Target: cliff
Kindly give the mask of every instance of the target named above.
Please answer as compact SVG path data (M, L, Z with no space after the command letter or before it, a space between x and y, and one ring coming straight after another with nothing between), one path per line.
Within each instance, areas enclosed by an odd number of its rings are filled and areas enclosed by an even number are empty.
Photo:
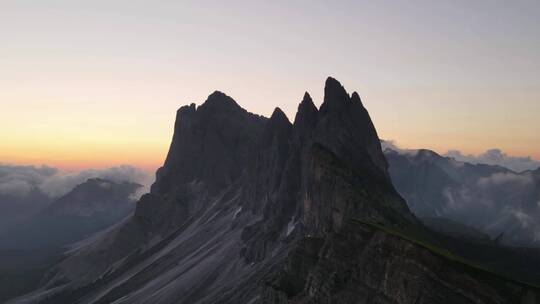
M524 289L523 285L484 272L479 273L405 238L401 238L387 231L409 231L412 227L424 231L392 184L376 130L357 93L349 94L336 79L327 78L323 104L317 109L307 92L299 105L297 114L292 124L278 107L268 119L247 112L226 94L215 92L199 107L192 105L180 108L170 149L163 167L158 170L157 179L150 192L142 197L132 218L73 252L50 273L40 290L16 301L21 303L404 303L516 303Z

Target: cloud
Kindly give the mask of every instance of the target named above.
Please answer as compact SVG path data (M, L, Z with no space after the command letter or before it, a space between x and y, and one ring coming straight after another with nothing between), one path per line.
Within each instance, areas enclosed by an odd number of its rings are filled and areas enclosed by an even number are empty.
M28 166L17 166L0 164L0 194L5 195L9 195L17 197L23 197L27 195L32 191L38 189L42 181L53 176L58 173L57 169L45 166L40 167Z
M496 173L489 176L480 178L477 182L478 186L482 188L498 187L503 186L507 189L515 189L515 187L531 187L534 183L533 177L529 174L526 173L518 174L510 172L502 172L500 173Z
M499 150L493 149L476 156L464 155L459 151L449 151L445 156L451 158L447 161L429 163L429 167L412 167L405 167L393 166L402 170L418 170L414 174L426 175L431 180L425 184L425 189L415 184L415 189L409 189L406 182L402 185L407 193L407 199L411 200L419 215L426 208L430 214L451 219L479 229L494 237L498 236L501 232L505 232L503 242L515 245L531 245L540 246L540 199L538 192L540 185L535 173L526 171L532 169L536 169L540 166L540 162L528 157L516 157L510 156ZM393 150L400 154L413 155L418 150L402 149L392 140L381 141L381 148ZM466 167L465 163L498 165L511 170L499 169L487 170L481 167Z
M471 180L459 185L449 185L442 190L443 203L441 216L450 218L478 228L494 237L505 231L505 242L512 244L530 244L540 241L540 204L536 194L537 184L531 172L517 173L511 171L494 173L488 176L480 177L475 180Z
M478 155L467 154L467 156L458 150L450 150L442 156L453 158L457 161L456 165L462 165L463 162L474 164L484 164L501 166L517 172L521 172L529 170L535 170L540 168L540 161L536 160L529 156L523 157L511 156L498 149L491 149ZM400 147L394 140L381 140L381 147L383 152L387 149L395 151L401 154L406 154L415 155L418 151L418 149L408 149Z
M510 156L505 153L499 149L490 149L484 153L477 155L466 155L462 154L459 150L451 150L446 153L445 156L451 157L459 161L467 162L475 164L480 164L497 165L502 166L517 172L522 172L528 170L534 170L540 167L540 161L535 160L530 157L531 156L523 157Z
M148 189L148 185L152 182L150 174L140 169L130 166L123 165L125 166L114 167L105 169L90 169L77 172L60 172L44 180L40 187L43 192L52 197L58 197L65 194L75 187L75 186L84 182L90 178L101 178L116 182L122 182L126 181L139 183L143 185Z
M9 195L11 195L17 197L22 197L28 195L33 189L33 188L28 182L19 180L15 180L11 181L7 181L3 183L0 184L0 194Z
M526 213L522 210L518 208L514 209L509 209L510 214L514 217L521 226L521 227L525 229L534 224L535 224L535 221L532 216Z
M75 186L84 182L90 178L101 178L116 182L135 182L144 186L132 197L137 200L142 194L147 192L150 186L153 181L153 177L150 173L135 167L125 165L103 169L91 169L74 172L67 172L59 170L55 168L44 166L40 167L28 166L4 165L0 164L0 194L24 197L34 190L39 190L53 199L61 196L72 190Z

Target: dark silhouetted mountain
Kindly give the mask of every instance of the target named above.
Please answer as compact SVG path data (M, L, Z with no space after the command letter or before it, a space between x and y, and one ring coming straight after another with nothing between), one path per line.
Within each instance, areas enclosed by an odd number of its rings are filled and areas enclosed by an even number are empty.
M433 237L412 214L393 186L375 128L357 93L350 95L336 79L327 78L323 105L318 110L307 93L301 102L293 123L277 107L269 119L249 113L223 93L215 92L199 107L192 105L180 108L177 114L173 139L164 166L159 169L150 193L141 197L133 217L103 234L88 240L75 249L49 273L40 289L13 302L23 303L375 303L517 303L528 290L526 286L461 261L447 250L439 250Z
M493 239L502 234L501 244L524 246L540 246L540 179L539 170L517 173L503 167L481 164L471 164L457 161L451 158L443 157L432 151L426 150L411 151L403 153L388 149L384 152L390 164L389 171L395 186L399 192L406 200L413 213L419 217L444 218L467 225L488 234Z

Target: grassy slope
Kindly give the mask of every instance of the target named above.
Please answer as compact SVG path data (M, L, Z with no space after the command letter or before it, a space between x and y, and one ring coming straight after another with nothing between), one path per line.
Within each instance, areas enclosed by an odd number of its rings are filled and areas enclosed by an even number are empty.
M415 244L428 250L434 254L455 263L461 264L470 270L480 274L494 276L498 278L533 288L540 288L540 279L533 277L522 278L519 273L504 268L505 263L501 262L501 264L484 262L478 259L474 259L465 258L469 254L464 254L462 249L456 248L455 244L461 242L458 240L452 240L446 237L419 227L411 225L404 227L389 227L376 223L359 220L353 220L357 223L367 225ZM500 260L509 260L508 263L515 263L514 258L519 257L519 252L514 252L512 248L505 248L493 246L488 249L493 251L494 256L500 255ZM486 245L473 244L469 250L475 251L477 246L482 247ZM511 254L508 253L514 253L516 257ZM535 272L531 268L530 272ZM523 260L519 262L528 262ZM535 263L533 260L529 263Z

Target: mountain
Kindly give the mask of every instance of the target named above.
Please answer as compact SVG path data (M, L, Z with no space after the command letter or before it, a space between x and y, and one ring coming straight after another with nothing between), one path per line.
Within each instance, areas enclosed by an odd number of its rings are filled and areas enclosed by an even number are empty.
M393 186L375 128L357 93L349 94L337 80L329 77L325 84L323 104L318 109L306 92L293 122L277 107L269 119L243 110L231 97L216 91L201 105L184 106L178 110L170 149L163 167L157 171L156 180L149 193L142 196L132 217L101 235L88 240L76 248L49 272L39 289L12 302L14 303L349 303L518 303L523 298L536 296L534 286L509 279L466 261L444 248L437 234L430 232L417 220Z
M131 197L141 186L133 183L117 183L102 179L92 178L77 186L67 194L48 204L35 214L7 227L0 235L0 302L29 291L36 287L45 271L60 259L67 245L80 241L89 235L112 225L116 223L133 211L135 203Z
M396 189L406 200L409 206L415 215L422 218L444 218L467 225L488 234L493 239L498 238L501 243L517 246L540 246L540 170L517 173L504 167L481 164L471 164L457 161L452 158L441 156L431 150L424 150L401 152L386 148L385 155L390 165L389 171Z
M0 193L0 210L3 210L0 213L0 231L18 222L24 221L37 213L44 208L51 202L51 198L37 188L37 187L31 189L28 193L23 196L19 196L7 193Z
M20 220L22 220L36 213L50 202L49 196L41 190L39 181L45 176L49 176L55 173L55 169L44 166L40 167L7 165L0 162L0 230Z
M36 214L22 222L5 230L0 236L0 250L28 250L37 249L41 250L55 248L81 240L86 236L114 224L134 210L135 205L131 197L140 186L131 182L119 183L97 178L92 178L77 186L70 192L52 202Z
M486 234L474 228L452 220L441 217L427 217L421 219L422 223L434 231L447 236L452 237L459 239L467 239L480 242L491 242L490 237Z

